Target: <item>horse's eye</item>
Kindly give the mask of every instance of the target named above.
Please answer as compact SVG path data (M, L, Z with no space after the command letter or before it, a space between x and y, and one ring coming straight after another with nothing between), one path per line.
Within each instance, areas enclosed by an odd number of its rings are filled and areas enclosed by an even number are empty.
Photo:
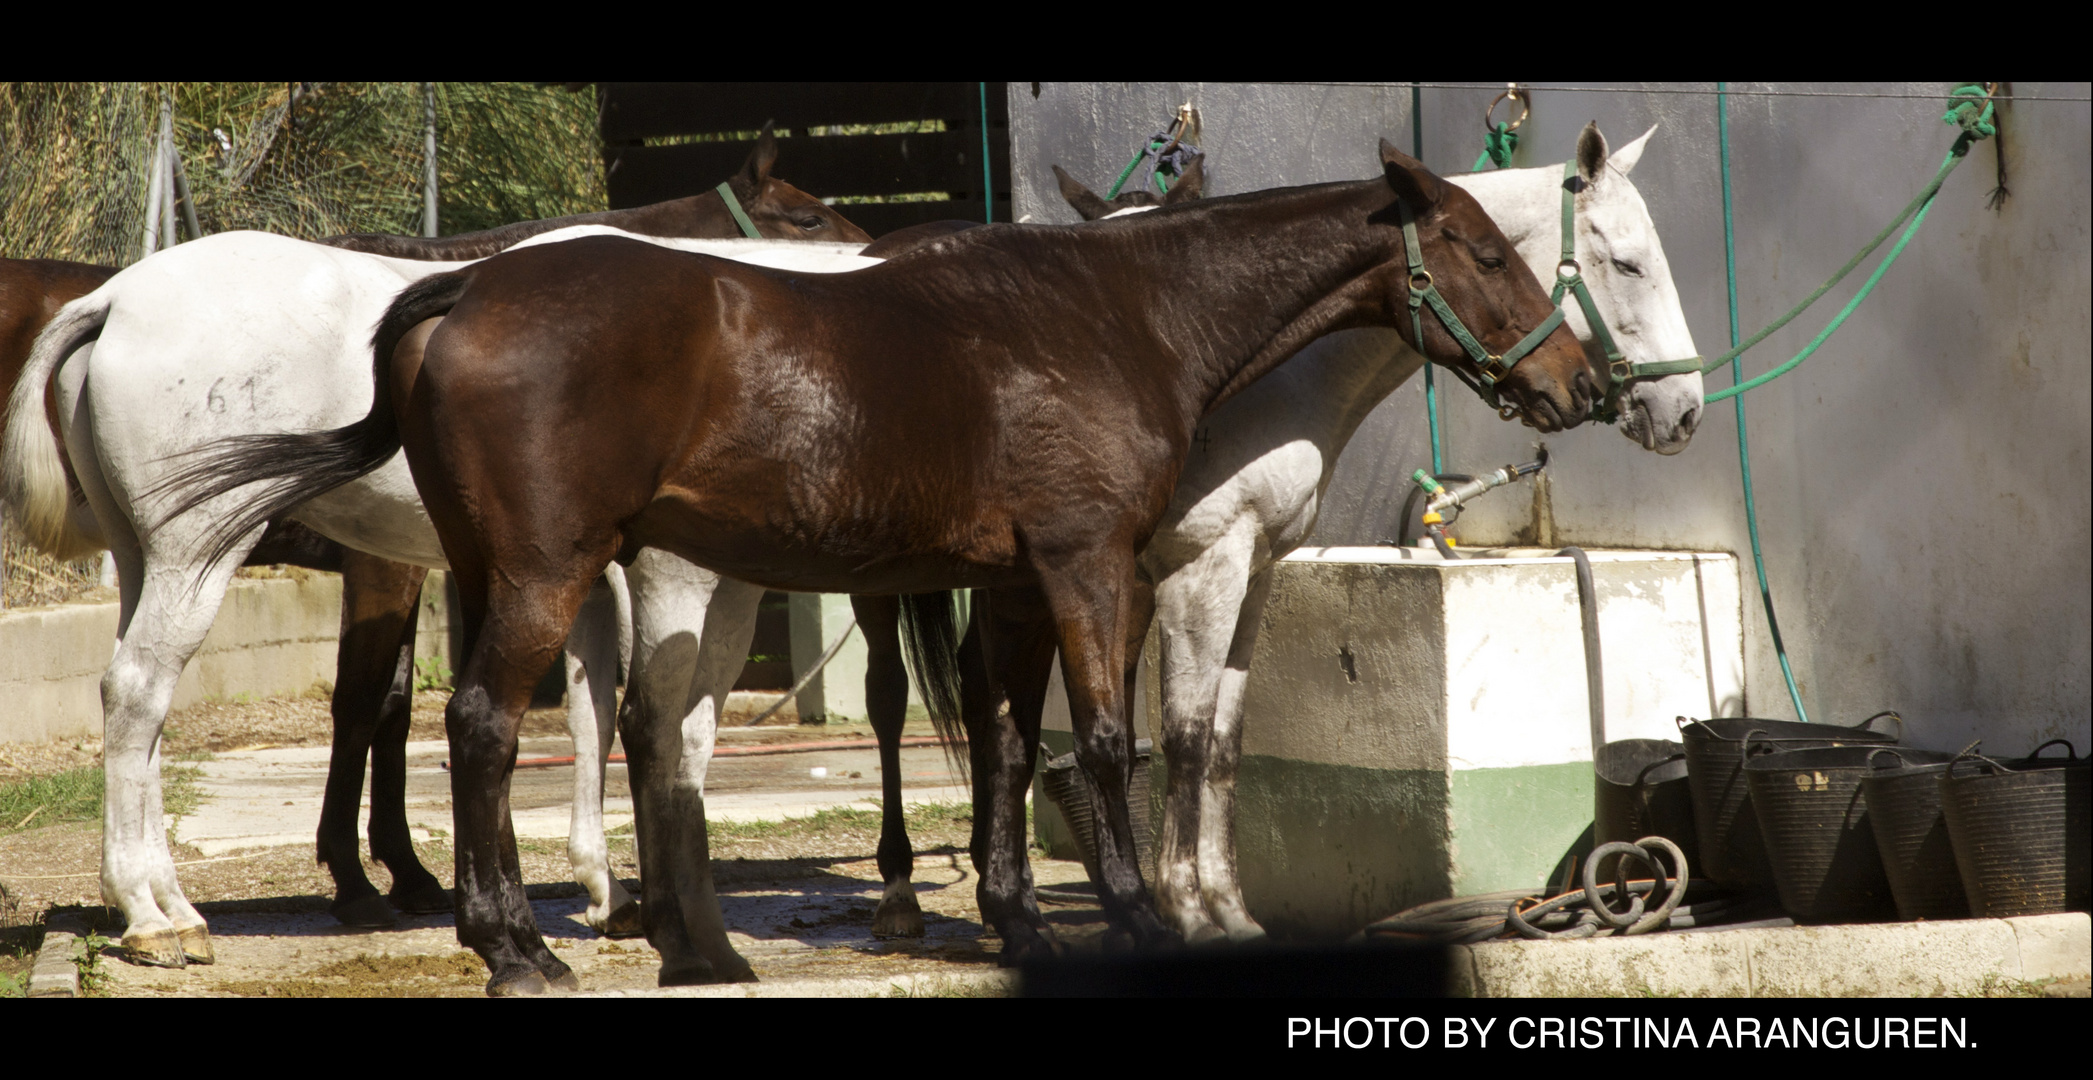
M1619 272L1632 277L1643 277L1643 270L1636 265L1616 258L1611 260L1613 267Z
M825 220L817 216L810 216L800 220L798 223L801 228L810 231L825 227L826 223Z
M1494 272L1503 270L1506 265L1504 259L1492 257L1484 257L1479 260L1479 264L1483 270Z

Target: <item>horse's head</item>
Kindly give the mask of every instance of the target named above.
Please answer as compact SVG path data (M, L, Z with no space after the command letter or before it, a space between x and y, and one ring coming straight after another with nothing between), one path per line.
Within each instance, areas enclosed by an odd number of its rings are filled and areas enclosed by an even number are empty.
M1409 342L1418 340L1413 318L1421 323L1425 358L1455 370L1481 385L1488 386L1531 427L1550 432L1575 426L1587 419L1603 385L1569 327L1559 324L1524 355L1499 362L1557 313L1547 294L1512 243L1470 194L1438 176L1382 139L1380 146L1385 175L1398 203L1372 215L1374 224L1398 229L1403 206L1414 219L1419 253L1387 262L1372 275L1391 316ZM1417 293L1421 307L1412 307L1413 291L1434 290L1487 355L1479 361L1430 302ZM1410 266L1420 253L1423 266L1414 272Z
M1577 146L1576 175L1582 185L1575 195L1577 260L1596 304L1618 349L1630 363L1674 361L1697 356L1662 245L1642 197L1629 178L1656 127L1612 153L1595 123L1584 128ZM1685 373L1631 378L1624 387L1619 403L1621 432L1650 450L1673 455L1685 448L1702 416L1702 376L1697 370ZM1579 305L1566 299L1564 307L1581 340L1593 341ZM1593 358L1603 365L1598 345L1591 344Z
M873 238L812 195L770 175L777 156L777 146L772 125L766 121L756 146L740 171L726 182L758 231L765 238L775 239L867 243Z
M1058 165L1052 165L1062 195L1086 222L1133 212L1137 212L1173 205L1200 198L1203 187L1203 158L1195 157L1166 193L1160 196L1143 189L1125 191L1109 201L1101 198L1070 176Z

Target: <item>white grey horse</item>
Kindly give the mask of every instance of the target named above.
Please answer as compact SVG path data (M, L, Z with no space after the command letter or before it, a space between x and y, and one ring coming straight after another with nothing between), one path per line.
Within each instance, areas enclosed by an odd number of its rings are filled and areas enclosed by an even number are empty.
M256 529L214 563L200 541L238 494L168 516L174 496L158 490L191 451L225 437L335 427L368 411L371 391L368 331L404 284L463 265L363 254L263 233L235 232L200 239L139 262L61 311L39 338L9 402L1 492L38 545L57 551L107 546L118 564L121 598L118 648L103 681L105 724L104 898L127 915L123 945L143 961L174 965L212 957L206 923L181 892L162 827L159 737L176 681L216 616L234 569L261 535ZM618 637L607 591L585 610L570 641L570 724L578 737L577 838L570 852L591 895L592 922L629 900L608 873L600 816L602 757L610 736ZM445 559L401 457L375 472L303 505L292 516L341 543L395 561L442 569ZM867 265L852 245L773 241L636 239L805 271L839 271ZM587 225L544 234L524 243L546 243L619 230ZM46 421L46 388L55 390L58 433ZM724 949L723 930L697 927ZM68 480L78 484L84 508L70 496Z
M1422 360L1394 331L1358 329L1324 337L1224 405L1202 423L1206 445L1189 456L1170 507L1140 561L1157 588L1157 622L1162 635L1163 748L1170 768L1158 886L1158 910L1190 941L1255 938L1263 933L1242 902L1235 861L1233 798L1241 741L1242 692L1273 565L1310 535L1339 454L1366 415L1417 370ZM1682 360L1696 353L1661 244L1642 198L1628 178L1655 129L1611 153L1602 134L1592 126L1580 136L1577 157L1576 250L1594 301L1617 346L1631 363ZM680 596L678 605L634 602L633 681L652 703L676 702L685 708L684 750L710 749L719 712L747 652L761 589L646 551L627 573L661 597ZM1475 196L1543 281L1554 278L1560 254L1564 169L1561 165L1451 177ZM1671 455L1685 448L1702 411L1701 376L1697 372L1631 380L1621 393L1621 431L1644 448ZM912 888L906 878L888 882L873 925L879 934L920 934L923 926ZM1599 348L1579 306L1566 298L1567 320L1589 350ZM702 781L702 752L691 766Z

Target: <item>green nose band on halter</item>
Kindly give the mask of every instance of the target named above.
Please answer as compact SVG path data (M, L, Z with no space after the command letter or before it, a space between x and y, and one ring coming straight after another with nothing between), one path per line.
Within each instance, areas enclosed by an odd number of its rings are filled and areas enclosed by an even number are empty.
M1451 369L1506 420L1517 414L1515 407L1504 404L1496 386L1507 378L1517 363L1529 355L1565 320L1564 312L1558 305L1542 323L1503 354L1492 354L1473 336L1437 290L1431 274L1426 270L1412 212L1405 202L1397 200L1409 269L1409 306L1416 349L1424 357L1421 307L1429 305L1452 337L1460 344L1480 372L1480 383L1458 368Z
M722 198L730 214L746 238L753 239L762 239L761 235L733 193L728 182L721 182L715 190Z
M1566 293L1574 295L1590 329L1607 360L1608 386L1602 399L1593 410L1591 418L1607 424L1615 423L1619 415L1619 398L1629 378L1680 374L1700 370L1702 357L1694 356L1679 360L1629 363L1618 347L1600 315L1581 273L1581 266L1575 256L1574 194L1578 187L1574 161L1565 162L1562 203L1562 230L1561 257L1556 269L1556 282L1551 293L1551 301L1559 306Z

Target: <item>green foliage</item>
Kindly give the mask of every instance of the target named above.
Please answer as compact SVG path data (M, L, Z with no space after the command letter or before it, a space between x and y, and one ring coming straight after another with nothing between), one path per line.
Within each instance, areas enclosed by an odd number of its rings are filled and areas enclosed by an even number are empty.
M415 662L416 671L415 688L416 692L452 689L455 676L442 657L418 657Z
M0 973L0 999L21 998L26 997L26 987L12 976Z
M313 240L352 231L420 235L424 208L425 94L420 83L226 83L0 83L0 256L61 258L120 266L142 257L151 160L162 100L172 103L174 136L199 221L206 233L255 228ZM593 94L518 83L435 83L440 231L448 235L520 221L607 209Z
M73 961L77 969L81 996L86 997L103 996L110 976L100 968L99 958L112 942L97 931L91 931L84 936L75 939Z

